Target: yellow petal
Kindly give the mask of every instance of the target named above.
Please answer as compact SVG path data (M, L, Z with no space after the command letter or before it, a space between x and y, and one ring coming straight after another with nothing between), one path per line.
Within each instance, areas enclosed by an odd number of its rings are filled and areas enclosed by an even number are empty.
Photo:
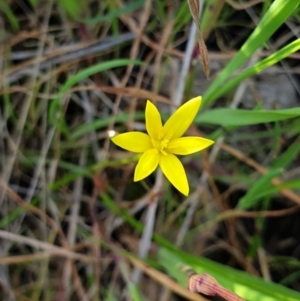
M141 157L140 158L135 170L134 179L135 182L143 179L152 173L157 167L159 162L159 158L160 156L157 149L150 149L143 153Z
M202 150L208 147L214 143L214 141L200 137L181 137L183 138L178 138L171 141L169 142L167 150L170 152L176 155L186 155L194 153Z
M149 135L149 136L155 140L159 140L161 138L163 131L162 123L160 114L158 110L154 104L150 101L148 99L146 106L145 118L146 120L146 128Z
M189 187L185 171L183 166L179 159L176 156L172 154L166 154L168 155L164 155L160 156L160 159L159 164L164 174L174 187L180 191L180 192L186 196L188 195L189 191Z
M196 115L197 114L201 104L202 98L203 97L199 96L190 100L177 109L173 115L168 119L164 126L165 137L169 139L175 139L181 137L186 131L189 127L193 121Z
M141 132L127 132L129 133L125 133L117 135L111 138L111 139L114 143L120 147L129 151L138 153L142 153L149 149L153 147L151 141L150 137L146 134Z

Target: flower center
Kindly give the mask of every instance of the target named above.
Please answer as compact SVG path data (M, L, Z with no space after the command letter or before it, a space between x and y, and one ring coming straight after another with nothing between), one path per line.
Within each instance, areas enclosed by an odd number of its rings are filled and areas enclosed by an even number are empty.
M167 154L165 150L168 146L169 141L168 139L164 139L160 141L160 150L164 155L168 155Z
M158 141L156 140L152 140L152 142L155 148L159 151L164 155L167 155L166 149L167 149L169 143L169 139L168 139L163 138Z

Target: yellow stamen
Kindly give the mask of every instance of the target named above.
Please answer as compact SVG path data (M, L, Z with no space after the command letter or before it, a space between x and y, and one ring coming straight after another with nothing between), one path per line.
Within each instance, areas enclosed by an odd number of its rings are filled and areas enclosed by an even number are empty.
M153 139L151 139L152 141L153 146L164 155L167 155L166 149L167 149L169 143L169 139L164 139L164 138L159 141L157 141Z
M160 150L162 154L167 155L167 152L164 150L168 147L169 141L168 139L163 139L160 143Z

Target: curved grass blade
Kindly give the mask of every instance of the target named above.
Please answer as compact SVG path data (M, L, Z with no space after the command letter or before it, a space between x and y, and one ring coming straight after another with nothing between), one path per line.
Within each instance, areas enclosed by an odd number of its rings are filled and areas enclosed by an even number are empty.
M236 86L245 79L256 74L269 67L277 63L287 57L296 52L300 49L300 39L297 39L283 48L264 59L263 60L248 68L232 79L229 80L221 87L214 93L214 98L216 99L223 95L231 89Z
M84 124L80 124L77 128L76 127L70 135L71 140L72 139L77 139L89 132L94 130L98 130L105 127L109 125L111 118L112 117L108 117L102 119L96 120L91 123ZM115 119L115 123L124 123L128 121L129 119L129 114L127 113L121 113L117 115ZM140 120L144 120L144 112L139 112L139 111L134 114L134 120L138 121Z
M203 107L213 103L216 99L219 94L218 91L223 85L232 75L235 71L243 65L253 54L258 48L262 46L281 25L294 13L300 2L299 0L275 0L267 11L258 25L239 51L235 56L220 73L214 81L210 86L206 92L203 97Z
M255 182L253 186L249 189L245 196L240 199L238 203L237 208L242 209L248 209L256 205L260 199L259 195L264 190L273 186L271 182L272 179L280 175L282 171L281 167L276 169L270 170L269 172L262 176L261 176L259 180Z
M73 86L82 80L92 75L103 71L108 70L119 67L131 65L141 65L144 63L138 60L122 59L117 59L119 60L114 60L106 62L102 62L100 63L85 69L70 77L59 90L58 95L52 102L50 106L49 118L51 123L59 130L65 134L70 139L70 135L68 127L65 122L62 110L61 99L66 92Z

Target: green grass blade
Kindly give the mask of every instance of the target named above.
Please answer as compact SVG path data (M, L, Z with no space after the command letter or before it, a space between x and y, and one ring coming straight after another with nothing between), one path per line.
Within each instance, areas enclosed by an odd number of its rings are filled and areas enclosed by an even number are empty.
M79 18L80 14L82 11L83 1L81 4L80 0L60 0L59 3L68 14L73 18L77 20Z
M239 75L228 81L214 93L214 99L216 99L223 95L231 89L236 86L245 79L256 74L269 67L277 63L283 59L296 52L300 49L300 39L297 39L283 48L261 61L243 71Z
M114 296L112 290L109 290L108 294L105 300L106 301L118 301Z
M187 276L178 268L182 265L187 265L193 268L198 274L208 273L214 277L221 285L234 292L246 300L253 301L300 301L300 293L289 289L277 284L266 282L261 279L240 271L235 270L229 267L216 263L204 258L195 257L183 252L178 252L164 248L159 249L158 259L159 263L166 269L170 275L179 281L182 285L186 286L187 280Z
M242 126L258 124L263 123L273 122L285 120L292 118L299 117L300 115L300 107L295 108L286 109L278 110L268 110L256 111L233 109L214 109L204 112L195 119L195 123L199 124L204 123L225 126Z
M175 24L174 28L174 32L177 32L181 30L187 23L191 21L192 18L190 13L189 10L188 3L187 1L183 1L179 6L174 17L174 24Z
M0 0L0 11L2 11L6 16L11 25L14 30L19 30L19 24L18 20L9 6L6 2L5 0Z
M29 0L29 3L33 6L37 6L39 1L40 0Z
M99 16L92 18L91 18L81 21L87 24L94 24L102 22L111 21L114 19L115 19L124 14L127 14L132 12L137 9L142 7L144 5L145 1L146 0L137 0L137 1L130 3L127 4L123 7L108 14Z
M269 197L279 192L280 190L285 189L294 189L299 190L300 188L300 180L298 179L290 181L274 186L266 187L262 190L261 190L257 193L256 198Z
M15 221L23 214L27 212L26 208L22 207L18 207L11 212L12 213L6 214L0 220L0 229L4 229ZM37 206L39 202L39 198L34 198L30 200L30 204L33 206Z
M140 292L138 288L135 284L131 283L128 283L127 285L131 296L133 301L145 301Z
M300 152L300 143L299 138L298 140L291 144L286 151L279 156L272 164L273 168L287 168Z
M97 73L119 67L131 65L141 65L144 63L136 60L124 59L118 59L114 60L100 63L85 69L70 77L60 89L57 97L52 102L50 106L49 118L51 123L58 129L70 138L69 130L64 120L63 115L61 104L61 99L66 91L82 80L88 77Z
M123 59L116 59L118 60L114 60L106 62L102 62L100 63L85 69L70 77L66 82L60 89L58 95L59 93L59 95L64 93L70 88L82 80L90 76L102 71L109 70L114 68L126 66L131 65L141 65L144 63L142 62L137 60Z
M109 125L111 118L112 117L108 117L100 120L96 120L91 123L86 124L82 124L75 128L70 135L71 139L77 139L84 135L85 134L90 132L91 131L98 130L105 127ZM129 114L127 113L121 113L117 115L115 119L115 123L124 123L128 121L129 119ZM139 111L134 114L134 120L138 121L140 120L144 120L144 112L139 112Z
M233 59L229 63L220 73L213 83L210 86L204 95L203 100L203 106L206 106L210 104L215 100L218 93L218 89L230 78L235 71L239 68L252 56L254 52L266 42L271 36L287 19L290 16L294 13L300 2L299 0L275 0L272 4L269 9L263 17L261 21Z
M206 40L213 29L215 28L220 16L220 13L223 13L223 8L226 2L222 0L211 0L206 2L206 5L204 9L203 15L201 19L201 27L203 38Z
M240 199L237 208L242 209L248 209L256 205L257 203L260 199L260 193L264 191L264 190L272 185L271 182L272 179L280 175L283 169L279 168L278 169L274 169L269 171L268 173L264 175L257 181L254 184L248 191L245 196Z

